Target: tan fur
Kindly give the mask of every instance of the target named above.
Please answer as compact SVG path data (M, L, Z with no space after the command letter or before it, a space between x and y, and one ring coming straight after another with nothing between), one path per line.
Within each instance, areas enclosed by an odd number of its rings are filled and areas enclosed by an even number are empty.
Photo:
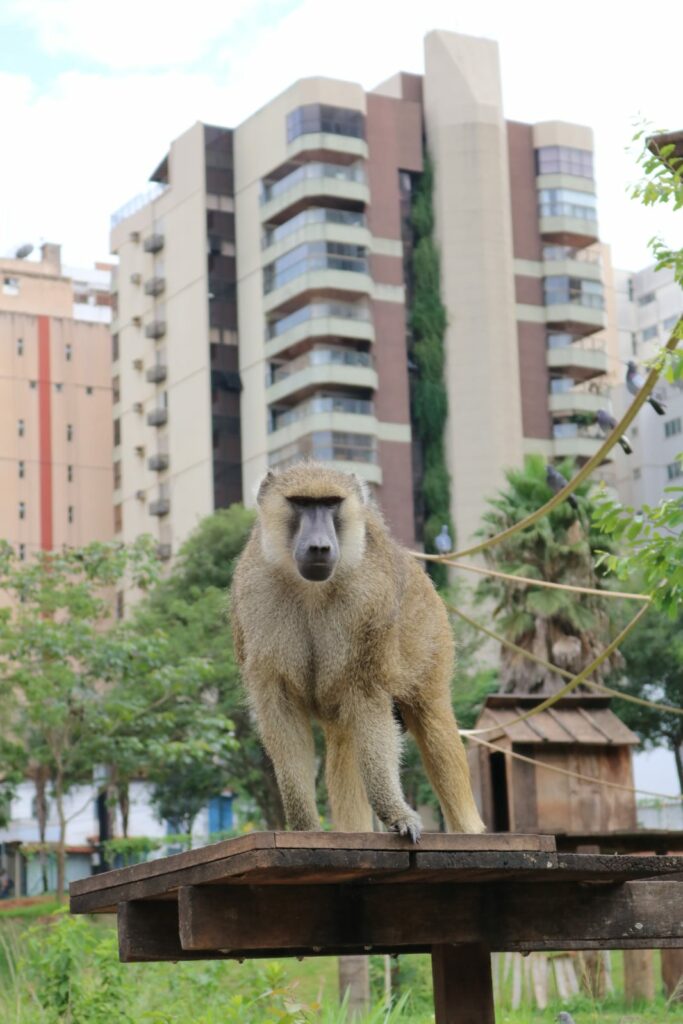
M402 832L419 825L419 817L404 801L399 778L400 734L391 710L394 700L415 737L450 832L480 832L484 829L473 799L465 754L449 700L455 648L446 612L428 576L408 552L391 539L379 512L368 500L355 477L309 461L268 476L259 492L259 517L235 572L232 595L232 617L236 654L263 741L273 761L289 825L295 829L311 830L320 828L314 793L314 764L311 718L322 722L327 744L327 781L335 827L346 831L371 829L370 805L382 822ZM310 582L301 578L291 554L291 508L286 497L342 497L338 535L341 556L332 577L324 582Z

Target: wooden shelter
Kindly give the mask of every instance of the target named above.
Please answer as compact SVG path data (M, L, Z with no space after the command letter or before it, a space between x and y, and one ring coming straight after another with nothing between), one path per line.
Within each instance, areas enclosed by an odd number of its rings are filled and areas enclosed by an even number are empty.
M219 959L272 956L310 956L371 952L432 954L436 1024L495 1024L490 952L577 949L683 947L683 883L677 880L680 858L557 853L553 836L425 834L418 847L391 833L316 833L254 833L174 856L104 873L71 884L72 913L117 913L120 956L126 962ZM159 991L159 1010L170 994Z
M521 723L515 720L541 702L545 697L511 693L490 695L474 729L493 729L482 734L482 738L504 749L502 753L475 743L470 743L468 755L474 790L487 828L496 831L566 833L601 833L634 829L636 825L635 793L605 786L514 759L511 754L521 754L554 768L627 787L633 787L632 747L640 741L611 710L609 698L589 695L569 696Z

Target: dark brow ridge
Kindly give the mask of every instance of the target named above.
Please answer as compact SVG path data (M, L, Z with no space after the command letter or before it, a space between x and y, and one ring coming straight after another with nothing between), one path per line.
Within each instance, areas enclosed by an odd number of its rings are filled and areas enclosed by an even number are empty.
M344 500L343 496L332 495L317 497L305 496L287 495L285 499L292 503L305 506L324 505L338 505Z

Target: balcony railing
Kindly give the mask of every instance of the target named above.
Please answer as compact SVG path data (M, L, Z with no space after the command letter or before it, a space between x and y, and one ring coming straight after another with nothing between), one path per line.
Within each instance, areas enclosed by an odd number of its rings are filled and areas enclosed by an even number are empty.
M338 365L373 368L373 359L370 353L356 351L339 348L316 348L301 356L274 369L271 378L271 383L275 384L306 368L324 365Z
M147 425L159 427L167 423L168 419L168 412L166 408L161 407L150 411L147 415Z
M289 174L275 182L264 184L261 197L262 205L287 192L294 186L304 181L328 178L363 184L367 183L363 167L359 164L345 165L316 162L302 165Z
M548 262L557 261L569 261L567 260L601 266L602 262L601 253L597 250L593 249L589 247L581 248L563 245L544 245L542 254L543 260Z
M285 317L269 323L267 329L267 338L271 339L281 335L298 325L312 319L335 318L369 322L371 318L370 310L366 306L350 303L314 303L302 307Z
M559 377L551 379L549 389L551 394L586 394L608 398L611 390L608 384L603 384L592 381L589 383L580 383L569 377Z
M326 254L314 254L305 257L275 273L264 272L264 294L269 294L293 280L305 274L321 270L329 270L348 271L361 274L369 274L369 263L366 257L345 256Z
M306 435L293 443L282 447L269 455L269 465L283 467L309 457L317 461L339 461L363 463L373 465L378 465L377 440L371 435L337 431L319 431Z
M571 348L575 350L605 352L606 348L605 339L597 335L591 335L578 337L566 332L549 332L547 335L547 345L548 349L554 349Z
M143 245L144 251L148 253L157 253L164 247L164 235L158 232L155 232L144 240Z
M155 183L154 186L138 194L118 209L111 215L110 222L111 229L115 227L121 222L129 217L155 200L166 191L168 185L160 183Z
M146 370L145 376L147 381L153 383L160 383L166 380L167 376L167 366L162 363L157 363Z
M166 324L165 320L156 320L147 324L145 328L145 336L149 338L156 339L163 337L166 332Z
M374 415L374 406L371 400L336 395L334 396L316 396L290 409L280 412L273 412L270 432L273 432L307 417L322 413L340 413L370 416Z
M310 224L321 223L339 224L351 227L367 227L367 220L365 214L360 212L314 207L301 212L282 224L266 231L263 236L262 243L263 249L270 246Z
M595 427L585 425L572 422L555 422L552 427L553 439L560 439L585 438L595 439L599 437Z

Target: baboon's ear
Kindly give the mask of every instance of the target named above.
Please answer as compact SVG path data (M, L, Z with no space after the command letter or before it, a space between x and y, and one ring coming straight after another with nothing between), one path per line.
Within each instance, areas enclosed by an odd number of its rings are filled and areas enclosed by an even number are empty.
M362 504L367 505L370 503L371 497L369 488L367 482L354 473L353 476L356 487L358 493Z
M264 476L260 479L256 493L256 500L258 505L262 504L263 499L267 490L275 479L275 474L272 470L268 470Z

